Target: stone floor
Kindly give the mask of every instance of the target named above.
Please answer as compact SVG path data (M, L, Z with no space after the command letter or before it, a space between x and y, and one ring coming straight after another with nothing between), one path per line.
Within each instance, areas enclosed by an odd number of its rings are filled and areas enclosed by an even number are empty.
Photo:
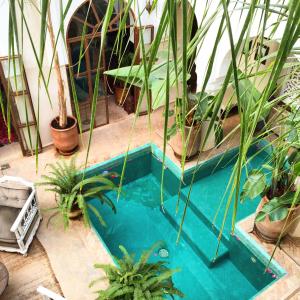
M127 118L128 118L128 114L127 113L122 106L117 105L115 101L115 97L112 95L108 97L108 108L109 122L110 124L118 122ZM96 117L96 122L97 126L99 126L103 124L106 124L106 111L105 102L103 101L99 101L97 105L97 109L95 119ZM82 127L84 131L89 129L90 125L89 111L88 107L86 112L82 107L81 111Z
M38 240L35 238L29 250L28 256L24 257L21 255L13 253L0 252L0 262L4 262L10 274L9 284L4 293L0 296L1 300L37 300L42 298L36 293L37 286L43 286L57 293L62 294L60 287L51 267L46 251Z
M55 206L54 195L38 187L39 201L44 218L37 235L47 254L54 274L60 285L62 292L67 299L77 300L94 299L95 295L88 286L91 281L104 274L93 268L93 263L112 263L111 258L93 231L84 227L80 221L74 221L68 230L64 232L59 218L52 218L47 227L48 220L54 213L48 209ZM147 143L152 142L162 148L162 134L163 128L162 111L157 111L151 115L151 125L146 116L138 118L133 129L134 116L130 115L120 121L94 130L92 141L87 162L87 166L107 160L130 149ZM11 168L3 172L3 174L23 177L34 182L38 181L41 175L45 173L47 164L61 158L59 154L51 147L46 148L39 156L37 167L34 157L23 157L18 147L18 143L0 148L0 164L9 163ZM237 130L234 135L227 139L223 145L216 149L202 153L199 158L200 162L239 144L239 134ZM86 133L82 136L80 149L76 155L78 164L84 163L86 158L88 142L88 134ZM239 123L238 117L231 117L224 125L226 134ZM167 145L167 155L180 166L180 161L175 158L171 147ZM107 284L104 280L97 288L104 288ZM187 169L197 162L193 161L186 164ZM33 280L38 274L31 274Z

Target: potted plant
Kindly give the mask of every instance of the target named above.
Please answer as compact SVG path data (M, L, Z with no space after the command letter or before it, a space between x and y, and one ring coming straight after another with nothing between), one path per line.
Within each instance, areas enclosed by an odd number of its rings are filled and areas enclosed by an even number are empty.
M54 54L54 58L53 63L57 81L58 91L59 115L52 120L50 124L51 133L53 140L54 145L60 154L65 155L70 155L74 153L77 149L79 144L79 137L77 125L77 119L72 116L68 116L67 111L66 99L64 89L64 83L62 77L58 55L56 49L55 35L54 34L51 16L50 8L49 6L47 11L48 19L47 24L51 43Z
M188 93L188 100L185 104L180 97L176 99L174 111L175 115L175 122L168 131L168 137L170 140L170 144L176 157L180 159L184 156L187 161L192 159L199 152L201 139L201 120L197 117L200 116L196 114L198 106L198 98L194 94ZM181 124L183 123L184 119L184 127L182 128ZM183 105L187 105L184 110ZM174 113L172 111L171 115Z
M212 112L210 107L215 98L215 97L206 93L199 92L196 95L198 103L199 103L195 114L196 119L201 120L201 142L200 151L207 151L214 148L222 141L223 137L223 128L221 118L217 117L213 125L213 128L208 133L210 122L211 124Z
M55 209L62 215L65 229L69 226L69 220L72 219L77 218L82 215L86 225L90 225L90 220L88 212L88 209L95 214L101 224L105 226L105 221L97 210L88 200L94 198L98 198L102 204L105 204L110 206L115 213L116 211L115 205L105 194L105 192L118 189L110 178L117 178L117 173L107 173L100 175L95 175L91 177L85 177L76 166L75 158L72 158L69 164L63 161L47 165L50 168L49 175L43 175L41 182L36 184L40 186L47 186L46 191L50 191L55 193L57 206Z
M109 287L105 290L96 291L98 295L97 299L105 300L106 299L126 300L139 299L163 299L167 296L171 297L173 300L175 295L183 298L184 294L174 287L172 280L172 275L180 270L170 270L164 261L152 262L153 263L148 262L151 256L158 246L157 243L148 250L144 252L138 261L135 261L134 256L130 255L123 246L118 246L123 254L123 258L119 259L115 258L117 265L104 265L96 264L95 268L103 269L109 282ZM99 279L94 281L90 284L91 288L95 283L99 281Z
M128 86L124 81L116 79L115 82L114 91L115 89L115 98L116 104L122 106L127 101L129 96L130 96L130 89ZM119 65L119 68L128 67L126 66L131 66L133 58L133 53L129 52L128 52L124 54Z
M267 170L270 174L270 180L267 180L267 175L261 170L254 169L250 172L244 185L241 195L241 202L248 198L252 199L260 195L262 198L258 206L255 221L255 230L260 237L266 241L270 242L274 242L287 233L291 224L293 223L294 213L300 203L300 199L295 182L300 174L300 154L296 151L289 152L290 147L283 141L272 147L272 154L270 164L264 164L263 168Z

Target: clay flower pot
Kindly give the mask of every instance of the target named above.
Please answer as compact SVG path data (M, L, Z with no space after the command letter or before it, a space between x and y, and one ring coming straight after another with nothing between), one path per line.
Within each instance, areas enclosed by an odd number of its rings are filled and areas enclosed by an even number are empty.
M63 129L59 128L58 122L58 118L53 119L50 125L51 131L51 133L53 140L54 145L60 154L65 155L70 155L74 153L77 149L79 144L79 136L77 126L77 119L71 116L66 117L68 121L67 127Z
M129 89L124 87L115 86L115 100L116 104L120 106L124 105L124 104L127 100L130 94L129 91Z
M293 222L289 228L288 233L289 237L294 241L292 242L298 246L300 246L300 206L298 206L295 210L294 215Z
M198 154L200 146L201 138L201 124L197 124L192 127L192 130L190 126L185 126L185 137L186 141L189 135L190 133L189 142L186 148L186 160L190 160ZM180 130L178 130L176 134L170 140L170 144L173 150L176 157L180 159L182 158L184 148L184 144L182 142L182 135Z
M71 210L68 214L68 218L71 220L75 220L80 218L82 215L83 214L81 209L79 207L77 203L76 203L72 205ZM55 194L55 200L58 206L60 196L57 194Z
M284 219L279 221L270 221L270 219L268 215L266 217L263 221L255 223L255 230L258 236L265 241L270 243L274 243L277 242L277 241L280 236L283 237L287 234L289 227L289 225L293 219L294 211L298 208L296 207L292 209L292 213L290 213L289 219L290 220L286 221L287 218ZM259 213L265 204L269 202L269 200L266 196L261 199L261 200L257 208L256 213ZM285 225L285 229L283 233L283 231Z
M79 208L77 204L73 206L70 213L68 214L68 218L72 220L77 219L82 216L82 210L80 209Z

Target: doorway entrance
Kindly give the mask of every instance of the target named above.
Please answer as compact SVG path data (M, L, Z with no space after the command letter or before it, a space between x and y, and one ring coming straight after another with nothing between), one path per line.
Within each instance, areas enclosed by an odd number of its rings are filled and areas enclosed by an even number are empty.
M119 104L115 97L115 81L104 74L106 70L118 68L120 65L120 53L122 53L122 57L126 57L126 64L131 66L134 50L134 43L129 40L133 35L133 25L130 24L130 17L127 18L125 27L122 31L122 36L117 40L119 28L119 24L122 14L122 6L116 1L113 13L108 28L105 47L101 57L101 66L99 71L98 68L98 62L100 54L100 50L102 23L108 6L106 0L98 1L94 1L88 0L79 7L72 16L67 29L67 39L69 63L69 76L73 76L74 84L78 102L79 110L82 122L83 131L89 130L90 126L92 104L97 71L100 72L100 80L98 89L95 127L97 127L126 118L128 114L132 112L129 102L133 102L133 95L129 92L127 103L123 103ZM71 99L73 114L75 114L75 102L71 94ZM119 47L117 52L116 47Z

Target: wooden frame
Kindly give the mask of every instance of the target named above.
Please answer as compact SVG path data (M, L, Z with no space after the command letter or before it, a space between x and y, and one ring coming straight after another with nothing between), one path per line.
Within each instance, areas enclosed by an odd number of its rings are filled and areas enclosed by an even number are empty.
M42 144L39 133L38 134L37 122L34 109L30 92L26 75L22 59L19 55L8 57L0 57L0 80L5 92L6 99L10 102L11 108L11 113L14 127L24 156L30 156L35 153L35 149L30 149L30 145L27 144L24 134L23 130L26 128L31 129L29 128L34 127L36 132L36 140L38 144L38 152L42 152ZM9 73L6 78L5 72L3 66L3 62L11 60L14 60L18 62L20 69L20 74L22 81L22 86L23 90L14 91L11 82L11 77ZM30 113L32 120L29 122L22 122L21 119L17 103L16 97L21 97L19 96L27 97L29 107L26 106L27 114ZM9 62L12 66L13 69L13 62Z
M98 14L94 3L87 0L81 4L74 13L69 22L67 30L67 43L69 63L69 68L73 68L74 79L83 78L87 78L88 88L88 97L80 103L79 101L79 108L82 113L82 109L90 109L92 102L94 90L93 85L92 75L97 72L97 68L91 66L90 53L87 49L89 49L91 42L101 38L101 28L103 21ZM93 14L95 18L97 24L86 23L86 26L90 29L92 29L92 33L86 34L82 38L82 35L73 37L70 37L70 28L73 21L80 22L78 23L84 24L85 20L77 16L76 15L80 9L81 9L90 2L90 10L89 14ZM73 61L71 48L73 43L80 43L83 39L83 46L84 60L86 64L86 70L82 72L78 72L81 70L74 70L74 66L78 63ZM97 100L105 101L106 113L106 122L102 124L98 124L97 125L95 121L94 127L98 127L109 123L109 110L108 105L107 84L107 77L104 73L107 69L105 61L105 53L102 53L102 66L100 70L101 74L101 80L103 83L105 96L99 96ZM123 11L122 10L110 21L107 33L119 31L118 22ZM74 115L75 109L73 101L71 101L72 110ZM134 27L134 25L127 25L126 28ZM134 16L132 12L130 13ZM71 74L68 72L69 76Z

